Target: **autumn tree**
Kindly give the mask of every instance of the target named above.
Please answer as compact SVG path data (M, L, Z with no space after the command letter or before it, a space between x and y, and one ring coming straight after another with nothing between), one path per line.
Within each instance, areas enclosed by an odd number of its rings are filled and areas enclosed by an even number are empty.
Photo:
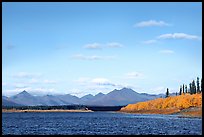
M166 98L169 97L169 89L167 87Z

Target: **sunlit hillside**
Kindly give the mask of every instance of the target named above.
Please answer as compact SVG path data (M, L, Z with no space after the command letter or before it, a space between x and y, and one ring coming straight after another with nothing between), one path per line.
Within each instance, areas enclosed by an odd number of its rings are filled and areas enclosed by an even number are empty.
M121 108L121 111L126 112L136 112L147 113L164 114L169 114L179 112L184 109L190 108L193 107L202 107L202 93L200 94L194 94L192 95L188 94L176 96L174 96L166 98L159 98L157 99L144 102L140 102L135 104L130 104L125 107Z

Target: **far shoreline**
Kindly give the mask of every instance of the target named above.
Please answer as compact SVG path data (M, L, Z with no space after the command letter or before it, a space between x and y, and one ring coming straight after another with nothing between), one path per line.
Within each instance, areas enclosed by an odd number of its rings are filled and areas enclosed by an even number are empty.
M13 109L2 109L2 113L6 113L19 112L29 113L36 112L40 112L44 113L49 112L94 112L91 110L87 110L77 109L79 110L75 109L66 110L64 109L57 109L45 110L41 110L27 109L23 110Z

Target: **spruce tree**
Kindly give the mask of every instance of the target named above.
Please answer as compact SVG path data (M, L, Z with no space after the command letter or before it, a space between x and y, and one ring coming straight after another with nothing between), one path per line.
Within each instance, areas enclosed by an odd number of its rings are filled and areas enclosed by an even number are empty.
M199 77L197 77L197 93L200 93L200 88L199 81Z
M187 85L185 85L185 93L187 93Z
M192 94L196 94L196 87L194 79L192 82Z
M180 86L180 90L179 95L183 94L182 93L182 86Z
M190 90L189 93L192 94L192 83L190 83L189 86Z
M183 91L182 89L183 93L184 94L185 94L184 87L184 83L183 85Z
M201 93L202 91L202 77L201 79Z
M166 98L169 97L169 89L167 87Z

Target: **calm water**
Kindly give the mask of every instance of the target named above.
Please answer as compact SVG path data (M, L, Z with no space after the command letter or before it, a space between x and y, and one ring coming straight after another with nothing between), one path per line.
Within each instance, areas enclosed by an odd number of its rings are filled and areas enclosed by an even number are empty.
M125 135L132 134L136 135L143 134L141 135L152 134L157 134L171 135L180 134L202 135L202 119L196 118L179 118L175 115L153 115L131 114L120 113L108 112L74 112L72 113L2 113L2 134L34 134L41 135L48 134L46 135L57 134L65 134L69 135L74 134L105 135Z

